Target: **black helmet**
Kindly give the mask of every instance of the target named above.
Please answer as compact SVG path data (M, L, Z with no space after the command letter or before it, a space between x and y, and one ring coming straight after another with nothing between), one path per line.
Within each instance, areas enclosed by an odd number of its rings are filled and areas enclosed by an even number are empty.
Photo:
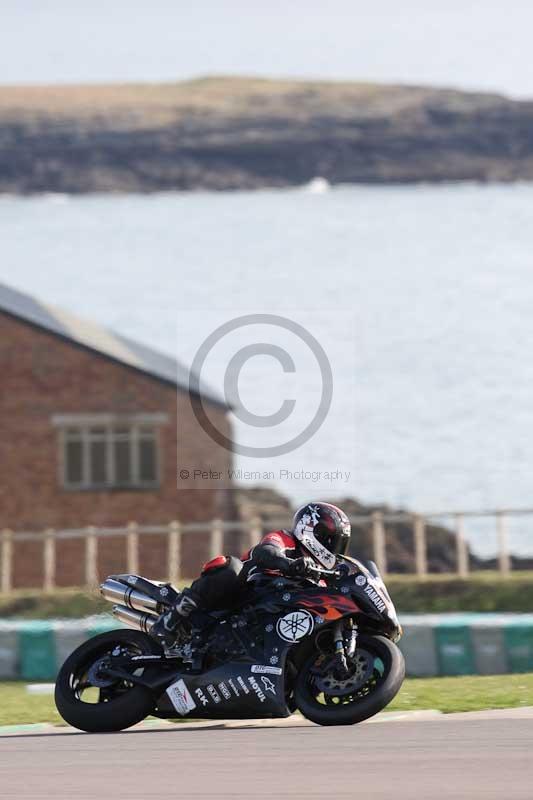
M296 513L293 520L293 533L295 537L325 568L332 569L336 563L335 554L346 554L351 532L351 526L347 515L339 508L329 503L318 502L304 505Z

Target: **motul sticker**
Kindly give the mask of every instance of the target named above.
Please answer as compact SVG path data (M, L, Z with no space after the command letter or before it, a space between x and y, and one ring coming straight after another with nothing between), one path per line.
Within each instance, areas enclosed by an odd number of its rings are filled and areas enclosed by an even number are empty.
M257 696L261 703L266 702L266 697L256 680L253 676L248 677L248 681L254 690Z
M166 691L177 713L184 716L197 707L193 699L183 680L181 679L168 687Z
M276 629L279 636L286 642L293 643L308 635L313 629L314 625L314 621L312 616L307 610L294 611L280 618L277 623Z
M266 674L281 675L282 673L282 669L278 667L271 666L265 665L251 665L251 673L261 674L262 673Z

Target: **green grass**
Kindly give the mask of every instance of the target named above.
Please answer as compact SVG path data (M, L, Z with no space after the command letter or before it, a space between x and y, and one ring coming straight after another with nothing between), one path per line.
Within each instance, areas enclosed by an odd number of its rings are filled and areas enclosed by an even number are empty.
M0 597L0 619L32 619L71 618L79 619L95 614L110 613L112 605L102 597L96 589L94 591L79 589L60 589L47 593L35 590L17 590L6 596Z
M514 572L507 578L503 579L495 572L477 572L467 579L460 579L452 575L433 575L424 580L418 580L410 576L393 575L387 578L388 588L399 612L433 613L459 611L486 612L511 612L520 613L533 612L533 572ZM76 589L63 589L47 594L36 590L28 591L19 590L6 597L0 598L0 618L21 619L47 619L55 617L79 618L110 611L110 604L101 598L98 592Z
M445 713L526 706L533 706L533 673L508 675L445 677L420 679L406 679L400 692L388 709L393 710L437 709Z
M111 608L110 603L104 600L96 590L92 592L80 590L64 589L48 593L34 590L28 591L19 590L7 596L0 598L0 618L19 619L82 618L94 614L109 612Z
M410 576L389 576L386 581L391 596L399 612L434 613L459 611L464 612L504 612L527 613L533 612L533 572L514 572L504 579L494 571L475 572L467 579L461 579L451 575L432 575L424 580L418 580Z
M0 683L0 725L29 724L43 722L50 722L56 724L65 724L56 710L52 695L32 695L27 692L25 683L17 682Z
M436 709L446 713L533 705L533 673L497 676L475 676L423 679L407 679L397 697L387 710L404 711L422 709ZM64 724L55 709L52 695L28 695L25 683L13 682L0 684L0 725L27 724L45 722Z

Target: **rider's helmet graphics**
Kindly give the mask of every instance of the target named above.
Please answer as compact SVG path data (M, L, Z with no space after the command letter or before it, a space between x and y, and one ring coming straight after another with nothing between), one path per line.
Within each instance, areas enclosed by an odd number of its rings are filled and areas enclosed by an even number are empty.
M295 537L324 568L331 569L335 566L337 554L345 554L349 543L351 532L351 526L347 515L339 508L333 504L322 502L303 505L296 513L293 520L293 533Z

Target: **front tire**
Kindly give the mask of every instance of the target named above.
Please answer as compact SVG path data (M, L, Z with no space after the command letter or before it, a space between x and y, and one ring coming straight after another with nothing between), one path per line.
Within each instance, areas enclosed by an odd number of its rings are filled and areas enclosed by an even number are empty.
M116 630L93 637L75 650L67 659L59 671L55 689L55 702L59 713L68 724L87 732L109 732L122 730L138 723L151 713L155 705L154 695L146 688L120 679L100 679L94 675L94 669L100 659L104 658L118 646L138 655L161 654L161 647L145 633L133 630ZM89 694L93 702L82 699Z
M320 725L352 725L368 719L386 707L399 692L405 676L405 665L403 655L397 646L385 637L360 634L358 638L358 646L354 656L355 662L366 663L366 668L359 686L353 678L353 692L350 688L349 680L344 681L348 688L342 689L342 683L333 677L328 683L328 677L317 678L316 671L317 662L324 656L315 648L303 664L294 687L294 697L299 710L308 719Z

